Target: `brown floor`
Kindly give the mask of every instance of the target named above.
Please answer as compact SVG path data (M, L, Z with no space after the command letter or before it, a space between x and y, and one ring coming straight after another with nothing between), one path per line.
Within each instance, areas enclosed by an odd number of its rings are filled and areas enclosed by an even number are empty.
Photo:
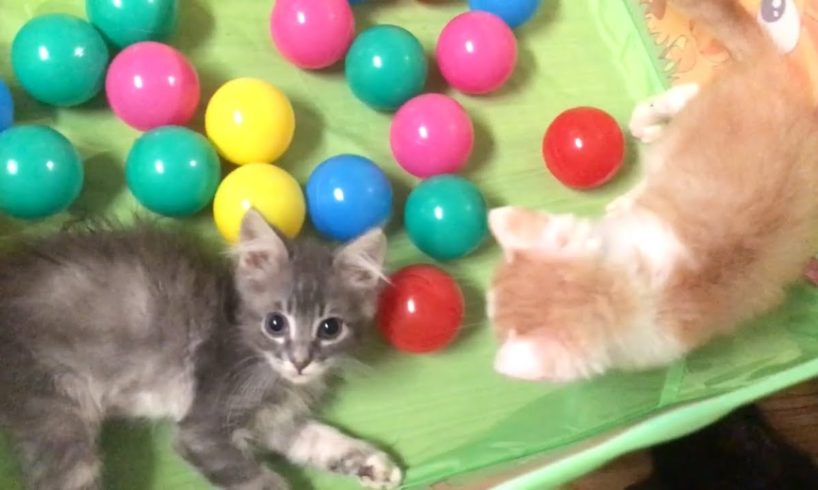
M792 443L818 458L818 379L792 388L760 402L761 406L772 425ZM646 452L638 452L618 459L605 467L565 487L564 490L620 490L646 477L651 472L651 464ZM515 475L501 475L469 485L453 485L443 484L434 486L431 490L485 490ZM516 473L525 472L528 468L519 468Z

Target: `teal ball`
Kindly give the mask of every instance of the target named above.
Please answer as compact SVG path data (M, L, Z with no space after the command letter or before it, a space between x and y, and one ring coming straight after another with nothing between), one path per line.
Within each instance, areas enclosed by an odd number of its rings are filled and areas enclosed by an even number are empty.
M81 159L75 148L62 134L51 128L39 125L21 125L11 127L0 134L0 211L21 219L40 219L57 213L65 209L78 197L83 185L84 171Z
M178 0L86 0L86 12L89 19L102 33L111 44L121 49L135 43L147 41L163 41L170 37L175 29L178 22Z
M16 35L12 43L11 58L12 68L20 84L26 92L39 101L50 105L67 107L82 104L97 95L103 86L109 58L108 48L103 38L93 26L84 20L69 15L53 14L33 18L24 25Z
M138 201L149 210L165 216L176 217L191 215L201 210L211 202L215 194L221 175L220 162L216 151L205 137L189 129L176 126L166 126L147 132L136 140L128 155L125 170L127 186Z
M411 240L422 252L438 260L450 260L460 258L469 254L479 247L487 235L487 206L483 196L477 187L466 179L452 175L442 175L425 180L411 191L404 208L404 220L406 229Z

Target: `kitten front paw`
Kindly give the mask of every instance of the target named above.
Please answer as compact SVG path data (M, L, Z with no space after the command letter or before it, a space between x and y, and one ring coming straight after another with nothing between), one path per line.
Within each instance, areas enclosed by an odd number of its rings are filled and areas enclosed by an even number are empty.
M357 474L359 480L363 487L381 490L390 490L399 487L402 481L402 472L398 466L384 453L376 453L369 456L361 465L358 469Z

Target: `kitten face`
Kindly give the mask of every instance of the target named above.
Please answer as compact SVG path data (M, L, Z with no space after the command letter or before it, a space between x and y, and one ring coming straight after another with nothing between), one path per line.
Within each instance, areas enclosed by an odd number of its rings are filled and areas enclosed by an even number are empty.
M270 367L282 377L295 384L304 384L321 379L353 351L373 317L386 249L385 237L380 230L374 230L336 251L324 245L300 240L286 245L257 212L251 211L247 215L242 226L241 240L237 248L236 282L242 304L240 315L242 340L269 363Z
M592 226L563 216L555 217L520 209L505 208L491 212L490 221L492 232L504 251L505 259L498 264L487 300L488 315L495 328L500 344L495 360L495 370L507 376L520 379L564 382L590 377L604 371L610 364L606 343L609 333L628 324L633 304L627 300L627 284L601 260L602 252Z

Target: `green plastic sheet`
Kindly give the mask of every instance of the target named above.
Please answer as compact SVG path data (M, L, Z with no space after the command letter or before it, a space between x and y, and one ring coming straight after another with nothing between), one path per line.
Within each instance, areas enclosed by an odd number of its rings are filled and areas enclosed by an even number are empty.
M818 373L817 291L804 287L795 288L787 305L735 338L720 341L667 369L631 374L613 374L594 381L561 387L513 382L494 374L491 367L495 344L483 314L482 297L498 252L489 242L471 257L442 265L460 281L467 295L468 317L459 341L442 353L425 356L402 355L377 340L368 350L369 368L353 374L324 412L326 417L350 431L390 447L408 469L407 486L418 489L443 480L456 481L550 455L551 462L501 487L509 490L553 488L622 453L694 430L737 406ZM638 179L637 147L629 146L629 162L618 180L598 191L579 193L560 186L544 169L539 150L546 126L561 110L581 104L605 108L624 124L634 103L665 87L651 40L645 35L637 0L546 0L538 17L518 31L520 46L519 66L511 82L500 93L479 98L454 94L473 115L477 136L475 152L465 175L479 185L491 205L517 204L550 210L595 214ZM400 225L400 207L413 183L392 161L388 144L389 115L371 111L351 95L339 67L316 73L301 71L285 63L272 47L267 29L272 0L181 0L181 26L171 43L187 54L200 71L204 102L224 81L241 76L261 77L280 87L292 98L298 119L294 144L279 164L304 182L312 168L329 155L348 152L365 155L380 163L394 181L398 196L391 232L390 267L428 261L409 242ZM12 36L28 18L53 11L84 15L82 0L0 0L0 76L12 85L18 108L18 123L50 123L72 140L85 158L87 177L84 193L68 213L43 224L27 225L9 220L0 221L0 232L6 237L88 215L111 214L126 218L141 210L124 187L123 160L137 133L115 119L101 96L81 108L57 110L34 103L15 85L8 58ZM208 485L172 451L167 425L129 422L110 424L101 440L106 460L106 488L128 490L203 489ZM359 29L378 23L394 23L413 31L431 54L436 37L446 21L466 8L466 1L371 0L356 10ZM296 489L352 489L354 482L273 462L291 477ZM0 489L21 489L12 451L0 452ZM218 242L209 213L188 220ZM427 89L449 91L434 69ZM202 130L202 109L190 126Z

